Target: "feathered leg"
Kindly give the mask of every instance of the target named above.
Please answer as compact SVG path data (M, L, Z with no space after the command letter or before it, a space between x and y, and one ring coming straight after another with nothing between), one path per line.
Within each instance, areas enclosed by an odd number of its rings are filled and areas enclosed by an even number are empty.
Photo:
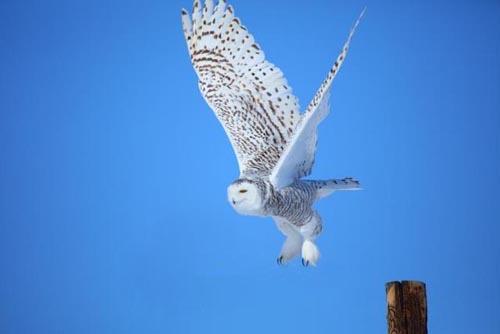
M320 253L318 248L314 242L314 239L321 233L322 229L322 220L318 213L314 211L314 214L308 223L307 223L300 228L300 233L304 239L302 246L302 262L304 266L312 265L315 266L320 256Z
M275 222L278 228L286 237L286 239L281 249L280 254L277 259L277 263L280 265L285 264L289 261L296 256L300 254L303 241L302 235L292 226L289 222L282 218L274 217Z

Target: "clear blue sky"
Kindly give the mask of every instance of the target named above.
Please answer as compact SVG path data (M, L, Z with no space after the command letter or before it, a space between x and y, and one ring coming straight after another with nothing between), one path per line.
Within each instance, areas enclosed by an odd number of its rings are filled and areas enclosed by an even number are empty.
M331 115L320 127L319 149L313 178L356 176L362 181L365 191L335 194L317 205L325 221L324 233L318 242L323 254L318 267L305 269L297 261L283 268L274 263L283 239L270 219L237 216L226 201L226 187L238 174L234 154L217 120L200 95L184 42L180 24L180 9L192 5L187 1L1 1L0 6L0 333L316 333L368 334L386 332L384 282L400 279L424 280L428 286L430 334L500 333L500 73L500 3L496 1L313 1L232 1L238 16L254 35L270 59L282 69L304 107L315 92L338 53L352 23L365 5L369 8L353 42L350 54L334 84Z

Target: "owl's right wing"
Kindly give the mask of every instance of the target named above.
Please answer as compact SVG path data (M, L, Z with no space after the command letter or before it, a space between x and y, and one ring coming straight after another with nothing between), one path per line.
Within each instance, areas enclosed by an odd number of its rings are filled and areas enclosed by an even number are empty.
M322 120L328 115L330 109L329 102L331 87L332 83L342 64L347 54L352 37L366 9L364 9L353 26L339 56L311 102L308 106L288 145L270 176L271 183L278 189L286 186L301 178L310 174L314 163L317 140L317 127Z
M191 17L185 9L181 13L184 33L193 65L199 78L199 87L205 100L214 111L229 138L237 157L241 176L250 175L268 176L277 163L283 151L289 142L300 119L298 102L282 73L277 67L265 60L264 54L252 36L234 15L233 9L222 0L214 8L212 0L207 0L202 10L199 0L195 0Z

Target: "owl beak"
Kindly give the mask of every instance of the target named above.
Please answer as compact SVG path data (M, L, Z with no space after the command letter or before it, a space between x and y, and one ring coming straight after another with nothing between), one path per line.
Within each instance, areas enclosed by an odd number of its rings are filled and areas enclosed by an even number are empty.
M239 201L237 201L233 199L231 199L231 201L233 205L233 206L237 204L239 204L245 201L245 199L243 199Z

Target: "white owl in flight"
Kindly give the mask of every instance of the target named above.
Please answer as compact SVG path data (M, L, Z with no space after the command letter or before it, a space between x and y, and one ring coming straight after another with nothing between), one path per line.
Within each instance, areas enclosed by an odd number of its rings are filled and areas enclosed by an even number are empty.
M329 113L329 99L332 82L345 58L354 32L363 14L356 21L340 54L313 99L304 112L300 113L297 99L280 70L265 59L264 53L253 37L234 14L233 8L222 0L214 7L212 0L207 0L202 8L199 0L195 0L191 17L183 8L182 13L182 25L192 63L199 79L199 88L208 105L212 108L228 136L238 160L240 177L228 186L228 201L237 212L244 215L271 216L286 238L276 262L282 265L301 253L303 266L316 265L319 258L319 251L314 241L322 229L321 217L312 207L315 201L337 190L350 190L359 189L359 182L351 178L323 180L300 180L310 174L314 162L317 138L317 126Z

